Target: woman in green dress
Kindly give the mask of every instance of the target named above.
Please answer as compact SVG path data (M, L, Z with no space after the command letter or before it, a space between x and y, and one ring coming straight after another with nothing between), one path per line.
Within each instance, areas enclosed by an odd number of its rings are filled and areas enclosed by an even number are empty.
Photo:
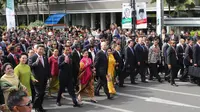
M26 65L28 56L26 53L22 53L20 58L20 62L14 69L14 74L17 75L21 83L26 87L28 92L28 96L30 97L32 96L31 92L30 81L32 80L34 82L38 82L33 76L29 65L27 63Z

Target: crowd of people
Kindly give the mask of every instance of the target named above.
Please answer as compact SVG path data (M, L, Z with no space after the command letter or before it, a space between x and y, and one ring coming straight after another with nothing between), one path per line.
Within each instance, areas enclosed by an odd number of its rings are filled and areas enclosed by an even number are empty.
M113 99L116 93L115 86L125 87L124 80L130 75L130 84L137 84L139 80L137 75L140 74L142 83L148 83L148 80L152 80L156 79L161 83L165 80L169 82L172 86L179 86L175 83L175 79L178 78L182 81L190 81L199 85L200 85L200 78L188 76L188 72L189 66L200 66L200 38L197 32L193 38L191 37L188 31L181 35L175 35L174 29L171 29L169 34L167 34L165 29L162 29L162 34L158 35L153 31L148 31L146 34L142 31L136 31L135 36L131 30L123 30L115 24L111 24L110 29L105 30L95 29L89 29L86 27L74 26L59 30L42 27L35 27L30 30L26 29L10 30L6 31L1 34L0 51L0 65L1 69L0 92L0 104L7 106L3 110L10 111L20 111L21 108L32 110L31 101L36 112L45 112L42 105L47 89L47 94L50 98L55 92L57 96L56 102L57 106L62 106L61 99L66 96L62 94L67 91L71 97L75 108L82 106L82 97L85 96L89 97L91 102L98 103L94 96L99 96L102 86L108 99ZM165 74L163 79L160 74ZM19 102L27 102L25 103L19 104Z

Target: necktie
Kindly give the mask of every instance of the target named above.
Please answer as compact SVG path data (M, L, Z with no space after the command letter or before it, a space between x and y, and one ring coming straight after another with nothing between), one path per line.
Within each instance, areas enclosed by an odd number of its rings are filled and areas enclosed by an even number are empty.
M39 58L41 63L43 66L44 68L44 62L42 61L42 57Z
M121 55L119 51L117 51L120 57L121 57Z
M17 65L19 62L16 56L14 54L14 59Z
M66 54L66 58L68 65L70 61L68 56Z
M132 48L130 47L131 50L133 55L134 55L134 52Z

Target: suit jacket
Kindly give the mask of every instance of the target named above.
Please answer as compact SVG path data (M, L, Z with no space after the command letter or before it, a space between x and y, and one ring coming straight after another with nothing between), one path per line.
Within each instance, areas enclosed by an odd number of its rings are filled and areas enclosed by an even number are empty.
M119 63L119 65L117 65L118 69L121 70L123 69L123 67L124 64L121 52L120 55L116 50L115 52L114 50L113 55L116 61L116 63Z
M27 43L24 44L24 47L23 46L22 44L20 44L20 48L21 48L22 52L26 52L28 47L30 46ZM25 47L25 48L24 47Z
M47 83L46 82L50 76L51 72L50 74L50 70L49 65L47 57L43 56L44 63L44 67L40 61L37 61L38 56L39 55L35 54L33 56L29 58L28 63L32 70L32 72L34 76L39 82L37 84L45 86L43 85Z
M191 46L187 45L186 49L185 50L184 62L185 66L193 65L192 64L191 62L190 64L190 60L194 61L193 60L193 50Z
M176 50L178 58L179 64L183 64L184 53L185 49L183 45L183 47L180 45L179 44L176 48Z
M78 73L79 71L80 66L80 62L81 58L76 50L73 50L72 55L72 68L74 72Z
M200 65L200 46L197 44L195 44L193 48L193 57L194 61L193 59L195 65L196 63L199 67Z
M169 48L169 44L167 43L166 43L163 45L162 52L165 59L165 64L167 61L167 49Z
M163 43L164 45L164 40L162 38L162 34L160 34L159 37L159 45L161 49L162 47ZM167 37L170 41L169 36L170 35L165 34L165 40Z
M59 79L60 83L65 83L67 81L72 81L72 60L70 56L69 55L70 61L69 63L65 63L64 60L65 60L65 56L64 55L60 55L62 56L59 56L58 60L59 74Z
M131 47L127 47L125 50L125 68L129 70L133 70L137 65L136 54L133 48L132 47L133 53L132 52L130 48Z
M146 56L145 50L144 46L145 48L145 46L138 44L135 45L135 50L137 62L141 62L139 63L144 64L145 62L146 57L145 54ZM148 53L147 55L147 61L148 59Z
M101 51L97 51L99 52L97 53L95 58L94 65L96 69L96 75L99 76L103 76L107 75L108 63L108 59L105 53L103 52L105 51L99 50Z
M174 48L170 46L167 50L167 64L172 66L173 67L177 67L178 65L178 64L177 61L178 63L176 51L175 48Z
M14 69L17 65L17 64L14 58L10 53L7 57L7 61L12 64L12 65ZM17 55L16 57L18 62L19 62L19 58L18 60Z
M176 41L177 44L179 41L179 37L178 36L174 34L174 36L173 40ZM172 39L172 35L169 35L170 39Z

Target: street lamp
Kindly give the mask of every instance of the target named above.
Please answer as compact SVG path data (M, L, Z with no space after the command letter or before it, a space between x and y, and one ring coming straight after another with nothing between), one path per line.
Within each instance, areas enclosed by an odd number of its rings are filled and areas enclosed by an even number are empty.
M136 6L136 0L130 0L130 4L132 9L132 32L135 36L136 35L136 31L135 33L136 29L136 9L135 4Z

